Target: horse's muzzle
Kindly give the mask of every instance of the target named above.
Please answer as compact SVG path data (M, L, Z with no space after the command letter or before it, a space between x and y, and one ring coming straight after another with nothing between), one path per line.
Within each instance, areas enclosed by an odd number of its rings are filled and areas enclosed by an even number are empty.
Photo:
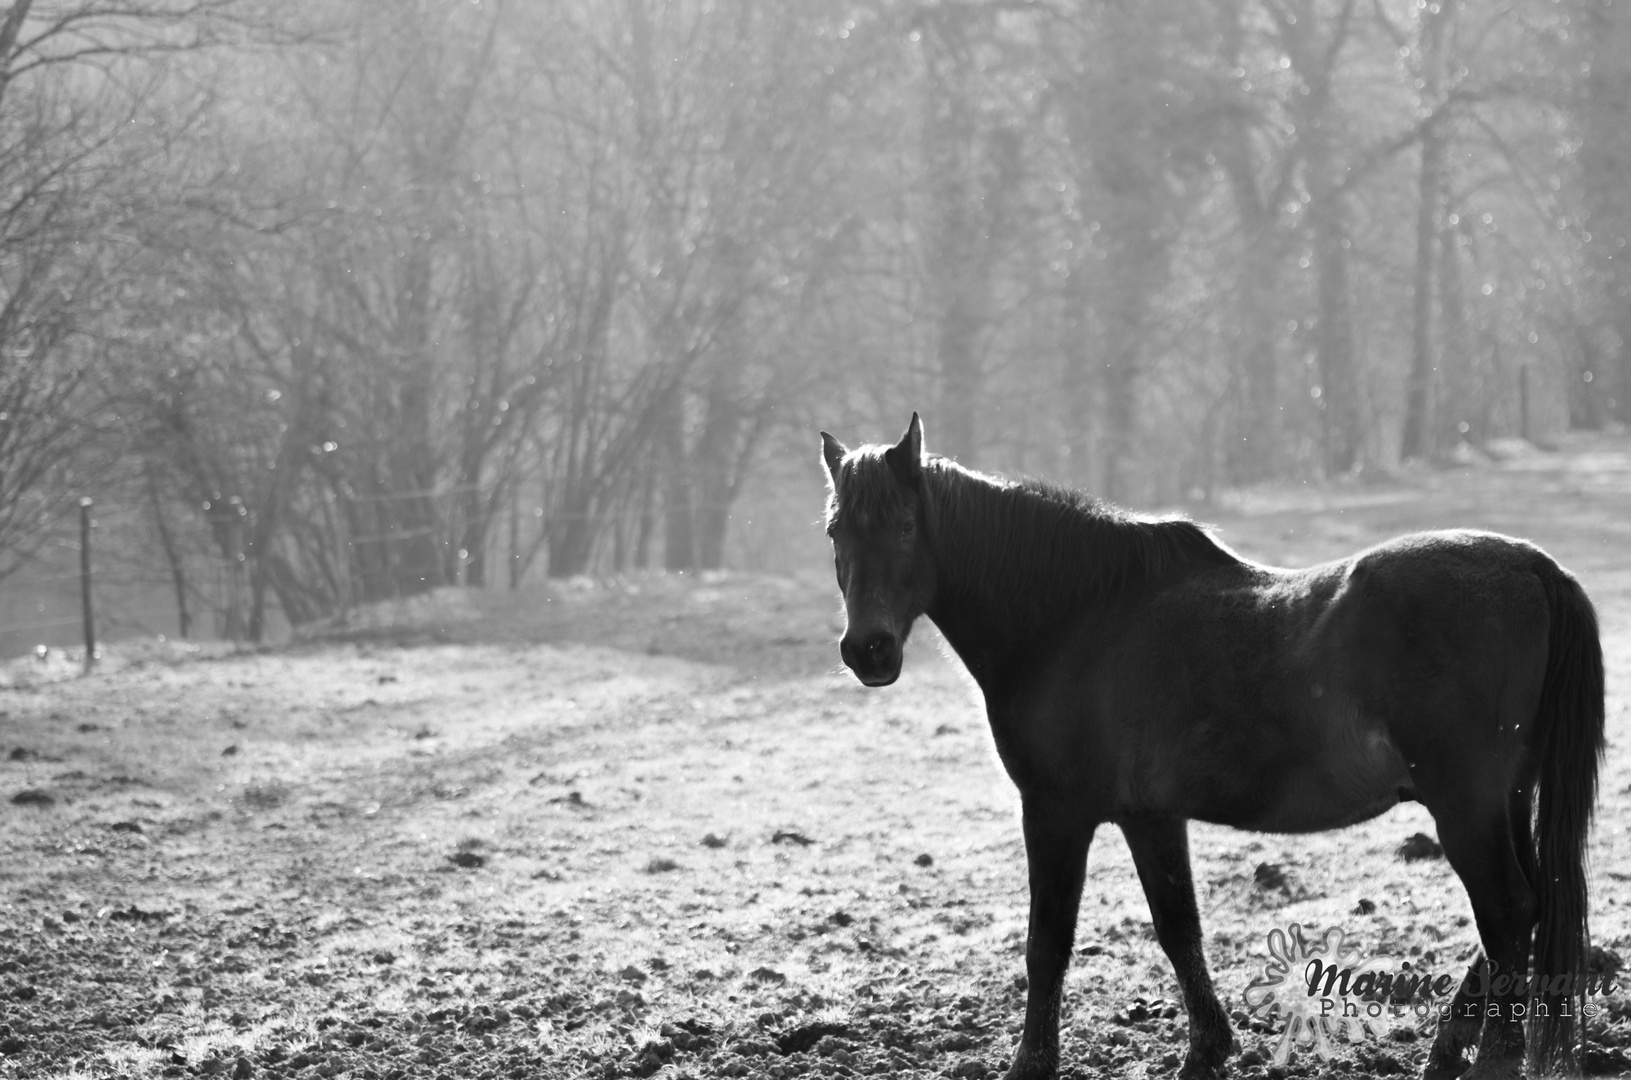
M879 687L891 684L899 677L902 661L901 641L893 634L879 631L857 638L847 634L840 642L841 658L862 683L868 686Z

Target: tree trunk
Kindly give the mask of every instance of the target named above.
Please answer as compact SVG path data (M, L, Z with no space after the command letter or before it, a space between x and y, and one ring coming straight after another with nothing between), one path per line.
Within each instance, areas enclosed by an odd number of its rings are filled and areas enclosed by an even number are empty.
M1433 418L1433 389L1438 371L1435 314L1436 259L1440 245L1440 205L1442 192L1445 140L1442 125L1435 123L1423 130L1419 173L1413 282L1413 316L1412 353L1400 450L1401 460L1429 458L1437 451L1431 435L1438 430Z
M520 483L515 483L512 487L509 500L508 561L508 586L510 591L518 590L522 580L524 569L520 546Z
M935 352L940 374L935 443L941 452L966 460L975 455L978 446L977 405L982 380L976 340L984 319L979 307L975 226L970 203L973 198L969 141L970 118L961 91L955 59L944 61L950 70L931 96L925 130L925 158L928 168L933 219L929 268L930 292L939 316Z
M1315 392L1321 429L1323 465L1328 474L1346 473L1359 459L1362 448L1362 415L1350 277L1350 241L1346 232L1346 199L1337 158L1333 82L1334 70L1349 37L1357 0L1344 0L1332 17L1318 17L1313 0L1302 0L1298 4L1270 5L1269 12L1277 26L1279 41L1301 86L1293 97L1292 113L1300 142L1307 201L1305 211L1315 273L1316 313L1313 334L1320 383ZM1322 41L1320 31L1327 28L1328 36Z
M1279 345L1283 323L1276 308L1279 293L1281 252L1275 231L1278 212L1259 180L1253 118L1244 109L1232 109L1226 114L1217 155L1228 176L1240 232L1240 256L1237 262L1233 377L1234 399L1225 429L1227 442L1222 454L1224 474L1231 483L1250 483L1274 475L1278 469L1282 428L1279 395ZM1242 0L1220 0L1216 8L1222 55L1231 69L1241 64L1247 51L1247 12Z
M394 592L398 595L412 595L446 583L443 543L445 520L436 500L437 477L433 403L436 393L430 310L431 284L430 253L425 242L416 242L409 250L400 289L401 316L398 331L403 358L400 369L392 474L396 494L391 516L400 536L394 541Z
M1349 274L1349 245L1343 220L1343 205L1340 196L1323 184L1325 190L1311 199L1308 209L1313 237L1318 312L1315 333L1317 364L1320 375L1318 406L1321 415L1325 470L1333 476L1351 470L1361 455L1361 421Z
M993 277L1000 251L999 239L1010 232L1009 210L1022 183L1022 144L1017 132L1004 128L981 130L980 121L968 99L968 61L958 20L966 16L943 7L944 30L925 36L929 76L923 137L932 215L928 269L929 291L938 319L936 354L940 377L935 446L944 453L967 460L977 457L981 444L980 416L985 392L983 341L994 308Z
M1581 130L1580 172L1590 238L1587 249L1597 280L1597 326L1615 333L1619 340L1612 372L1601 373L1613 396L1613 414L1622 422L1631 424L1631 259L1631 191L1625 179L1631 172L1631 4L1623 0L1581 0L1582 24L1575 36L1582 44L1584 65L1589 71L1578 106Z
M1490 392L1491 383L1502 375L1498 370L1479 375L1474 368L1461 271L1460 232L1454 227L1445 226L1439 234L1439 257L1440 363L1444 390L1438 424L1440 446L1454 446L1463 438L1476 442L1488 438L1495 401ZM1464 433L1459 426L1464 421L1468 426Z
M1113 193L1115 200L1105 227L1110 256L1107 268L1108 301L1102 317L1105 328L1102 426L1105 433L1101 494L1112 501L1132 496L1130 465L1136 454L1139 409L1138 383L1144 351L1149 311L1164 277L1167 249L1160 232L1160 210L1147 187L1140 192L1129 189Z
M1631 425L1631 297L1627 297L1621 304L1617 328L1619 341L1617 353L1618 381L1618 395L1614 403L1616 416L1623 423Z
M1140 414L1139 382L1148 348L1149 315L1166 283L1178 206L1171 167L1175 147L1172 126L1162 107L1164 54L1157 44L1170 27L1163 22L1164 12L1106 6L1096 36L1081 43L1089 61L1078 68L1064 113L1079 187L1085 192L1099 192L1099 230L1088 229L1083 238L1088 251L1102 257L1094 302L1102 337L1099 356L1098 485L1106 499L1133 497L1131 464L1136 459Z
M1401 440L1401 460L1428 458L1440 449L1435 438L1443 424L1434 420L1435 405L1433 398L1436 381L1442 390L1438 359L1439 336L1435 331L1436 257L1440 249L1441 212L1445 183L1444 173L1449 134L1448 117L1435 112L1421 131L1413 300L1412 360L1407 386L1406 407ZM1419 102L1421 110L1440 110L1443 61L1443 42L1446 25L1457 5L1446 3L1420 9L1421 31L1418 37Z
M1223 455L1226 476L1233 483L1251 483L1275 475L1279 466L1282 423L1279 399L1279 347L1281 322L1270 302L1278 284L1279 256L1271 231L1265 228L1248 233L1237 294L1239 298L1236 370L1237 394L1228 446Z
M686 440L683 391L676 387L664 409L661 437L665 453L664 468L664 514L665 536L664 567L670 571L694 570L697 564L690 463L688 459Z
M178 636L183 640L190 639L191 619L187 595L187 585L184 564L177 542L163 511L162 502L152 470L149 465L147 480L148 492L161 545L171 573L176 599L178 623Z
M591 498L580 488L562 500L552 521L546 522L549 537L546 560L546 576L555 579L577 576L587 572L592 554L595 535L594 523L591 519Z
M629 560L629 530L621 514L614 516L611 526L612 542L612 570L614 575L621 576L627 572Z
M653 457L643 471L640 482L641 489L638 528L634 554L634 565L636 570L649 569L651 546L657 525L655 510L656 483L655 478L656 464Z
M744 420L741 407L732 394L728 379L717 379L710 390L704 429L693 456L699 497L696 512L698 568L706 570L722 568L730 513L737 489L736 478L737 452Z
M486 560L487 536L492 524L492 514L495 503L484 497L479 487L480 465L467 466L463 480L464 491L458 494L463 504L461 539L458 546L467 553L464 562L464 584L468 587L480 588L486 585Z

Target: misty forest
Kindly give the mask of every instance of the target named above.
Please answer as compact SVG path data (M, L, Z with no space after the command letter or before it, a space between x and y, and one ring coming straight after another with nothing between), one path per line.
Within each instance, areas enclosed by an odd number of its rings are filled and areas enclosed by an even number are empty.
M914 408L924 413L930 449L977 467L1046 476L1129 506L1203 503L1221 490L1266 482L1365 477L1453 459L1501 438L1546 439L1631 419L1631 5L1613 0L962 0L932 3L719 0L294 2L263 6L243 0L18 0L0 22L0 562L13 647L77 631L77 503L94 499L100 577L117 627L249 638L446 585L489 586L653 568L790 570L819 560L817 428L894 438Z

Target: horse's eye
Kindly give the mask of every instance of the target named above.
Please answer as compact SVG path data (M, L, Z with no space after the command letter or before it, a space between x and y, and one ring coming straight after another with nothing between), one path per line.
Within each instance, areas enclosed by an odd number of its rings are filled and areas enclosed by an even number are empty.
M915 520L908 518L902 524L900 529L902 537L911 537L915 531Z

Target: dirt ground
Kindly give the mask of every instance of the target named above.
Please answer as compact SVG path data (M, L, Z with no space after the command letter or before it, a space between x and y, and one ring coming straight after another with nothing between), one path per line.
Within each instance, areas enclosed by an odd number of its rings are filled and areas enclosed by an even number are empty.
M837 594L822 567L807 578L652 579L506 595L444 594L356 619L319 640L243 654L159 643L120 648L93 677L75 677L70 657L19 661L0 672L0 1076L38 1078L175 1076L417 1078L676 1076L997 1076L1007 1063L1021 1019L1026 893L1016 796L998 765L973 691L924 626L895 687L865 691L837 665ZM1631 951L1631 441L1622 437L1363 484L1247 492L1199 512L1243 553L1285 565L1313 562L1409 529L1462 524L1533 537L1580 575L1600 607L1610 670L1610 748L1592 854L1594 935L1606 963ZM1332 1062L1304 1052L1273 1068L1274 1029L1245 1013L1244 988L1264 971L1272 929L1340 926L1367 951L1456 973L1476 947L1466 899L1443 859L1401 860L1399 844L1434 823L1410 804L1343 832L1293 838L1192 826L1195 872L1212 973L1241 1030L1234 1076L1381 1077L1419 1072L1427 1044L1406 1026L1344 1046ZM1172 1076L1185 1045L1185 1020L1120 833L1107 827L1094 843L1065 1015L1064 1076ZM1621 991L1591 1023L1590 1074L1631 1075L1631 993Z

